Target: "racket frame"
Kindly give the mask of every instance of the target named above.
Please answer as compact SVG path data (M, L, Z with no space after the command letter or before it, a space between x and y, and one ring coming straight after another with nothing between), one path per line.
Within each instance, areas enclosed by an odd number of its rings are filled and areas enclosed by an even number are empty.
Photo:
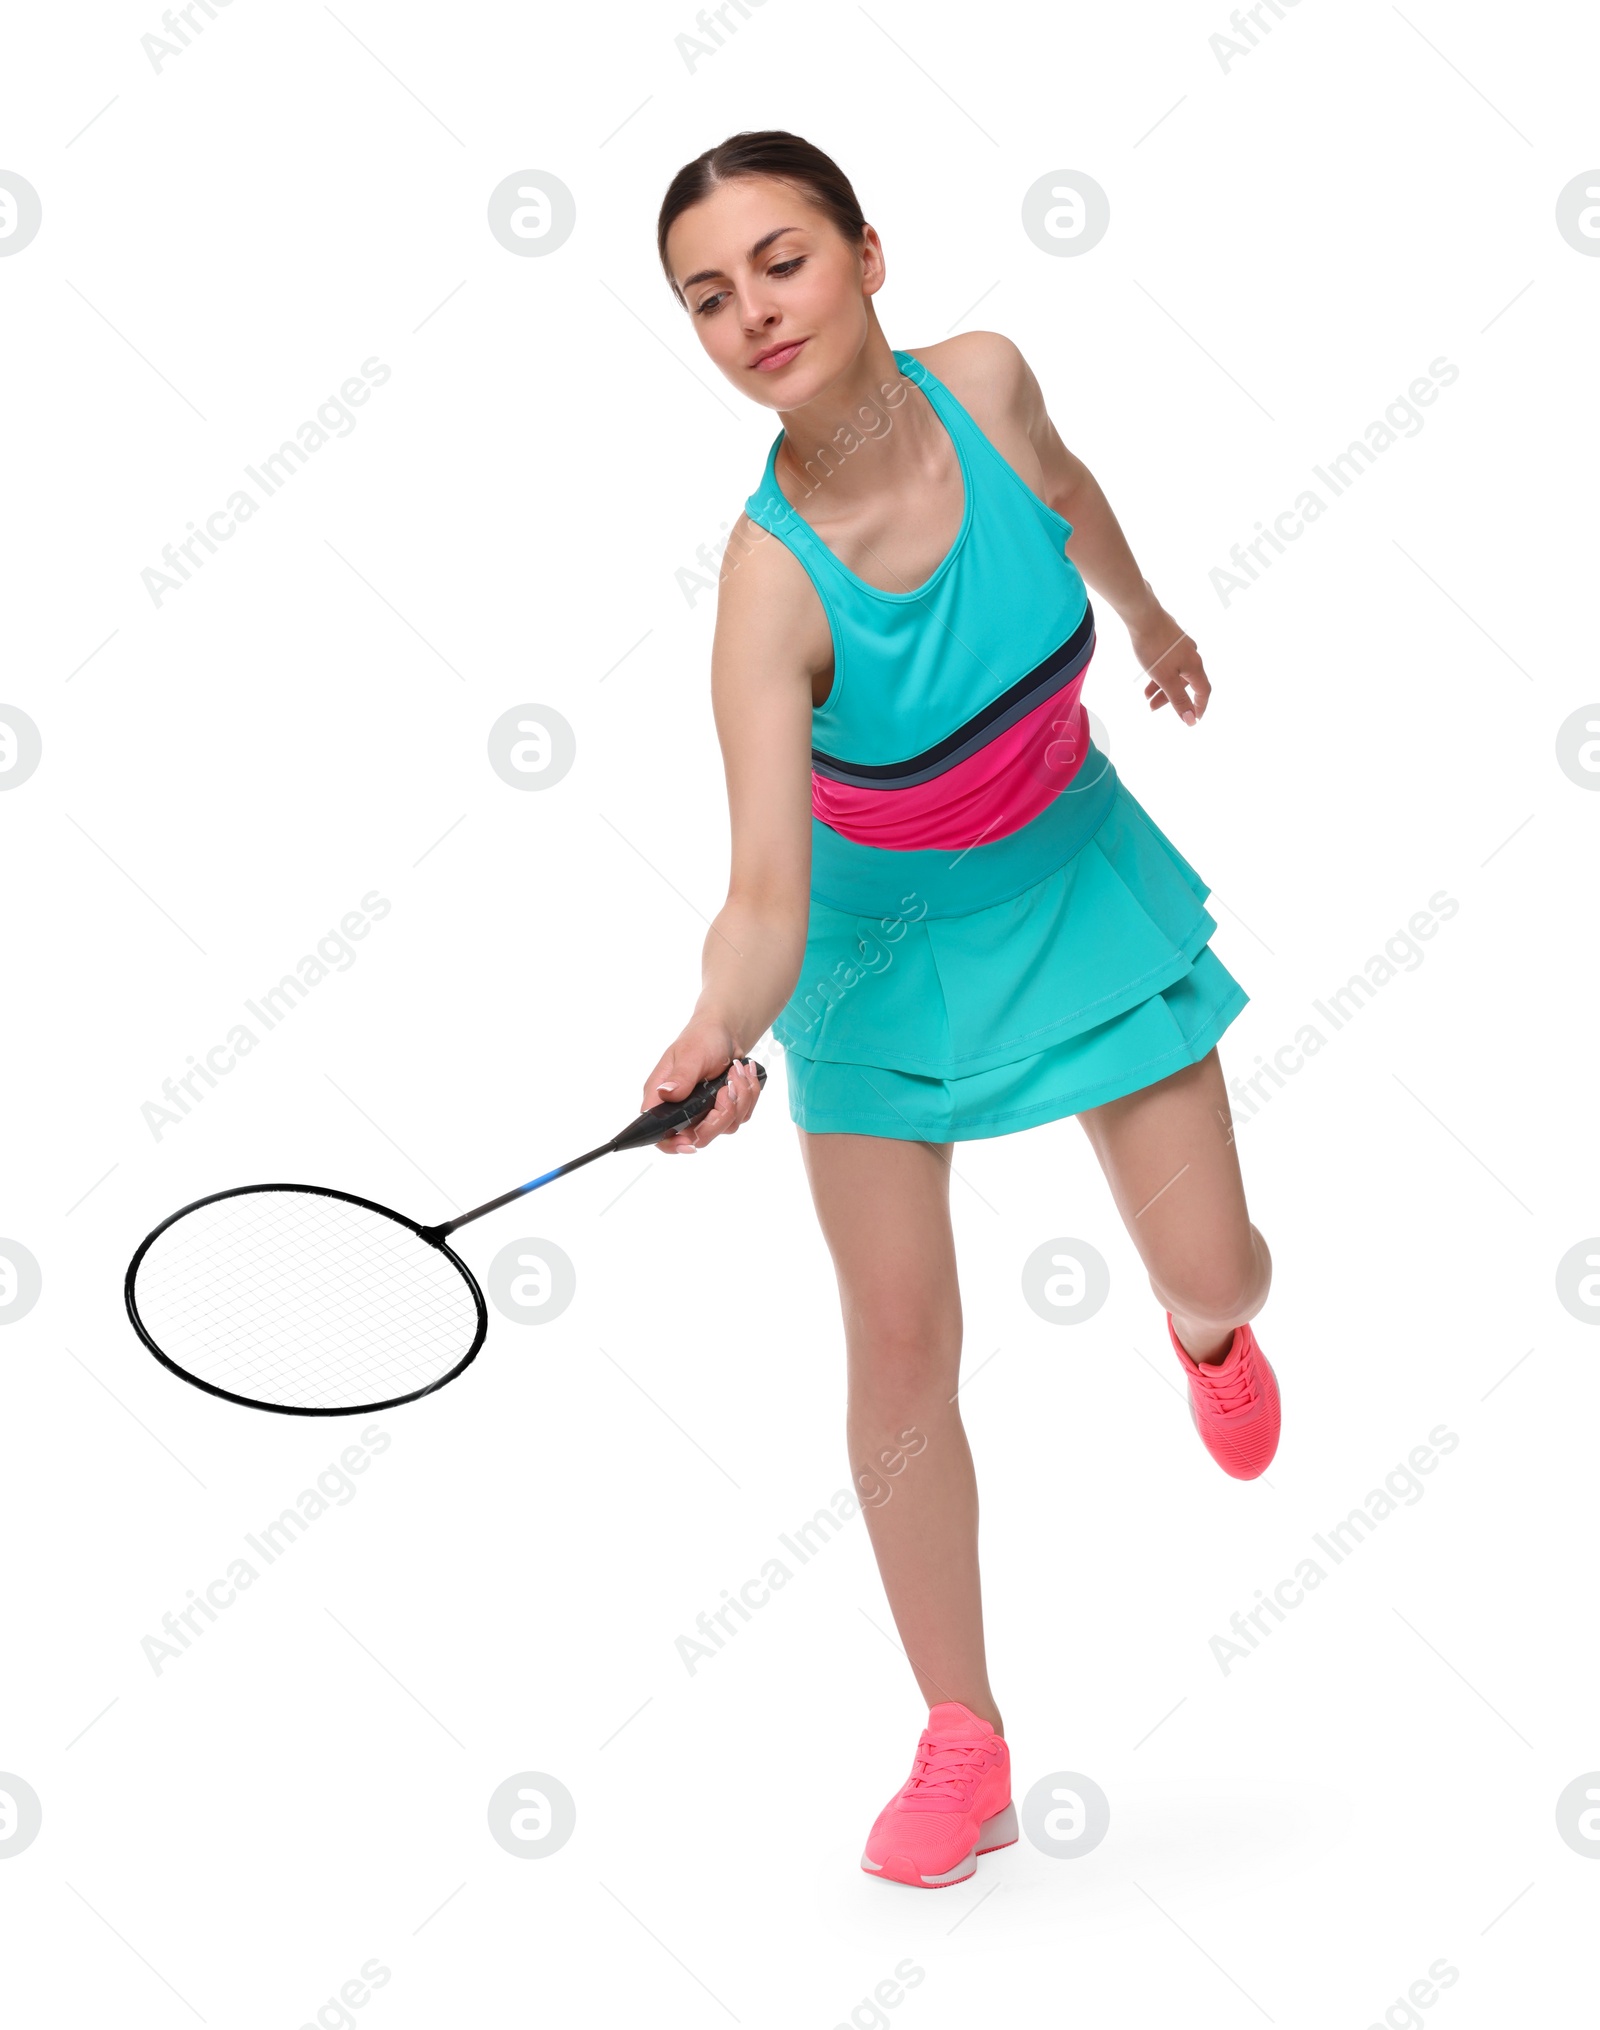
M483 1292L468 1265L443 1241L437 1228L430 1229L388 1207L352 1193L316 1185L293 1183L271 1183L228 1188L202 1197L172 1213L145 1237L130 1262L124 1278L125 1305L132 1326L145 1347L168 1369L190 1384L215 1396L249 1408L301 1416L348 1416L371 1414L420 1399L456 1379L477 1356L487 1338L488 1316ZM470 1290L476 1309L476 1330L469 1349L449 1371L415 1391L369 1404L345 1406L307 1406L268 1402L235 1393L188 1371L168 1356L145 1329L134 1298L138 1270L150 1246L175 1223L201 1207L234 1197L275 1192L304 1194L340 1200L384 1216L409 1231L449 1260Z

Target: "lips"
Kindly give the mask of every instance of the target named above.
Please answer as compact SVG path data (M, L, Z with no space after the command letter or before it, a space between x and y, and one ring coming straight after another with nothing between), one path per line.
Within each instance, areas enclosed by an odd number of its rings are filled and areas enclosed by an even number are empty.
M771 350L752 363L754 370L770 372L786 366L798 353L807 341L802 339Z

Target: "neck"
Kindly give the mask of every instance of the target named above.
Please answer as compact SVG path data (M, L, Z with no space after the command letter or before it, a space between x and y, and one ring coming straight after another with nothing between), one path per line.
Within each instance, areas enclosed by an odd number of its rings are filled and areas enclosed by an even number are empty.
M926 468L931 449L943 434L926 401L910 402L911 383L902 375L877 321L849 369L803 406L777 412L785 434L774 464L788 478L791 499L806 500L826 484L825 500L842 505L887 485L910 480Z

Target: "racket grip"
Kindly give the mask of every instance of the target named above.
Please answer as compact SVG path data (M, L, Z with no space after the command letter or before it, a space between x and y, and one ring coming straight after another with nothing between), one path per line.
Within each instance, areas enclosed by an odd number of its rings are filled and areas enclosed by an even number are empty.
M651 1145L702 1117L715 1102L717 1093L727 1082L729 1071L725 1070L716 1076L702 1080L682 1099L663 1102L641 1114L612 1140L607 1149L613 1152ZM763 1065L755 1063L758 1085L764 1086L767 1074ZM753 1062L745 1056L736 1061L743 1063Z

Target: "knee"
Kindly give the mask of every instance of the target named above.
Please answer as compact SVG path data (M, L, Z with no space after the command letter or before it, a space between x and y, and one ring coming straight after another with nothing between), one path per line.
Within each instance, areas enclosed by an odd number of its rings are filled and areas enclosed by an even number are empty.
M1271 1285L1272 1261L1263 1235L1251 1224L1245 1244L1237 1250L1217 1251L1204 1258L1191 1258L1162 1276L1151 1272L1151 1287L1167 1309L1221 1329L1250 1320L1263 1308Z
M886 1429L926 1408L936 1398L953 1395L959 1373L961 1335L959 1322L935 1315L920 1305L892 1305L854 1311L847 1330L850 1377L850 1412L852 1421Z

